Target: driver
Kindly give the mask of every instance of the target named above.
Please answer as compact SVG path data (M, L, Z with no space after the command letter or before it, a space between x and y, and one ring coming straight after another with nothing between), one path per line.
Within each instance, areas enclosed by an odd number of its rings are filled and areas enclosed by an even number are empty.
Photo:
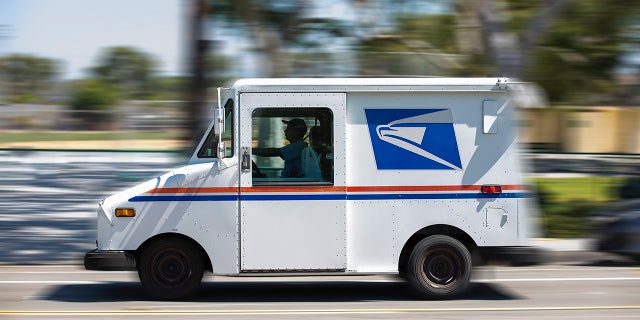
M286 177L299 177L304 176L304 171L302 167L302 161L301 156L302 152L308 145L303 139L307 131L307 127L305 121L299 118L295 118L288 121L282 120L283 123L287 125L284 131L285 135L285 139L289 141L289 144L279 148L253 148L253 154L265 157L281 157L285 162L284 167L281 173L281 176Z

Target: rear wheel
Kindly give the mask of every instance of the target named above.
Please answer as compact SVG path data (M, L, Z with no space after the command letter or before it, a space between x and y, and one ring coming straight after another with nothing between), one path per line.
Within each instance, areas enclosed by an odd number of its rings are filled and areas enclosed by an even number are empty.
M198 249L190 242L184 239L176 238L165 238L156 240L144 248L141 254L138 269L139 278L144 287L147 294L155 298L162 299L178 299L187 297L195 293L201 282L203 274L203 259Z
M434 235L421 240L414 248L409 259L407 273L407 277L409 281L417 290L421 294L430 298L449 298L461 294L467 287L470 281L472 268L471 256L467 248L459 241L451 237L442 235Z

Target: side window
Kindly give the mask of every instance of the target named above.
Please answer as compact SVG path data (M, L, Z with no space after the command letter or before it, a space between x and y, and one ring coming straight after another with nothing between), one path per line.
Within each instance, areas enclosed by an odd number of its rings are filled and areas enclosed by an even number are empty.
M234 126L233 119L234 121L233 112L233 100L229 99L224 106L225 110L225 131L222 136L222 140L226 143L225 157L232 157L234 148L233 143L234 139L233 134ZM204 143L198 152L198 158L217 158L216 151L218 140L214 132L212 127Z
M316 184L329 185L333 183L333 114L329 108L257 108L252 115L252 175L254 184Z

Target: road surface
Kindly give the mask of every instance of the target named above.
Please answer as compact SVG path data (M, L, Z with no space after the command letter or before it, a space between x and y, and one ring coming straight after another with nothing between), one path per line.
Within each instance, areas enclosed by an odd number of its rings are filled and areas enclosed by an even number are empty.
M638 319L640 315L640 266L610 262L606 264L590 263L583 265L546 265L530 267L489 267L477 270L470 292L458 300L424 301L414 296L406 284L391 276L305 277L232 278L207 276L198 296L188 301L150 301L145 296L134 272L87 272L78 266L0 266L0 319L45 319L53 318L76 319L94 317L101 319L135 318L146 319L300 319L436 319Z
M99 201L107 196L168 171L173 167L178 167L182 160L175 154L166 153L102 152L72 152L4 151L0 150L0 263L22 264L45 263L80 263L85 252L95 248L97 210Z

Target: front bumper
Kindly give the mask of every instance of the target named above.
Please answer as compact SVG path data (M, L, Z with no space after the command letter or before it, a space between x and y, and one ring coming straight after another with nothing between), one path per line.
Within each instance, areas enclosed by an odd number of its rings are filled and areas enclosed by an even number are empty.
M86 253L84 259L84 265L86 270L115 271L131 271L136 270L136 261L135 256L133 253L125 251L103 251L96 249Z

